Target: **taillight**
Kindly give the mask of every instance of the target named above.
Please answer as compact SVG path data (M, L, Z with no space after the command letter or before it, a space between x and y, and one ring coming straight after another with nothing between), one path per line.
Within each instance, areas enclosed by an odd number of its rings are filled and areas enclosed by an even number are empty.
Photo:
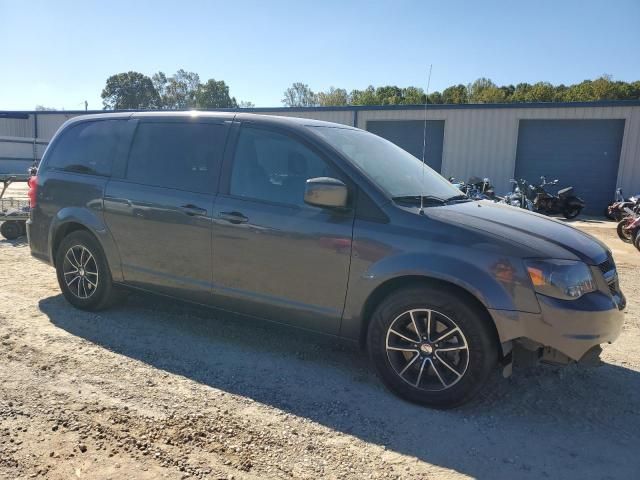
M35 208L37 201L37 191L38 183L37 176L34 175L29 178L28 183L29 190L28 191L28 196L29 200L30 208Z

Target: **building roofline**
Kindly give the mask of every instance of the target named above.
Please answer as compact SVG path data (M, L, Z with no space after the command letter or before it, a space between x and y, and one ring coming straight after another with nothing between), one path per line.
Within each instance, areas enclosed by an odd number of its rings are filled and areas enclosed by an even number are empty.
M485 109L550 108L577 108L610 107L633 107L640 106L640 100L622 100L617 101L571 102L547 102L513 103L469 104L428 104L429 110L470 109ZM364 111L387 110L416 110L425 108L425 104L415 105L360 105L305 107L269 107L247 108L228 108L201 110L206 111L257 113L264 112L303 112L326 111ZM18 110L14 111L0 110L0 118L22 118L26 115L75 114L121 113L132 112L177 112L190 110L66 110L47 111L29 110Z

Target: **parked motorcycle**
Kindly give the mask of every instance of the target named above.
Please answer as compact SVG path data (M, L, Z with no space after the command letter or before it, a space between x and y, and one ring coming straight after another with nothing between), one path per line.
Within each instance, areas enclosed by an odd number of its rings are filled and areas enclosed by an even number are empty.
M508 193L498 201L504 203L513 206L529 210L533 210L533 203L528 197L528 193L531 187L526 180L522 179L519 180L511 179L510 182L513 186L512 192Z
M625 206L625 212L626 216L617 223L617 234L622 241L635 244L639 233L640 233L640 203L633 209Z
M640 193L625 200L621 188L616 188L616 197L615 201L610 203L605 210L605 216L610 219L618 221L622 220L627 214L624 209L629 208L633 210L640 202Z
M474 200L482 200L487 199L492 200L496 200L495 189L491 184L490 179L486 178L481 179L481 178L473 176L466 182L458 182L455 177L449 177L448 180L460 190Z
M469 179L467 183L467 190L466 192L469 197L475 200L484 200L482 199L494 200L496 199L495 190L491 184L490 179L485 177L481 179L481 178L473 176Z
M531 186L529 196L533 203L533 207L534 211L549 215L558 214L562 214L565 218L570 219L577 217L585 206L585 202L574 194L574 187L567 187L558 191L556 195L551 194L547 192L546 187L558 184L558 179L548 182L542 175L540 184L536 186Z

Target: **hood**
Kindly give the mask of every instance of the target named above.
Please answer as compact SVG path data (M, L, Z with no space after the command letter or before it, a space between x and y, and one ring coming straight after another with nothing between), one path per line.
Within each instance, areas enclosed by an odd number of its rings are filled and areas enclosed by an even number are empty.
M466 202L440 207L426 208L425 215L432 219L482 231L529 248L535 251L535 256L566 259L579 259L589 264L596 265L606 260L608 248L601 242L593 237L561 221L522 209L488 201Z

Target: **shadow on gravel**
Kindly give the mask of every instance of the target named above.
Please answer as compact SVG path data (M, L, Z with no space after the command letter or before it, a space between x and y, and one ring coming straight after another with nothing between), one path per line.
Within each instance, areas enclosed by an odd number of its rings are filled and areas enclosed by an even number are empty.
M474 403L453 411L434 411L403 402L384 390L368 367L365 355L352 346L334 339L256 321L233 319L228 315L155 297L133 293L124 307L97 314L81 312L70 307L61 295L41 300L39 306L55 326L100 346L170 373L184 376L208 386L255 400L397 452L478 478L496 479L527 478L636 478L640 465L638 450L640 435L640 373L610 364L589 371L573 367L561 369L547 367L524 371L508 380L499 379Z
M26 246L28 245L28 241L26 236L23 236L13 240L9 240L2 237L0 237L0 244L8 245L16 247L21 247Z

